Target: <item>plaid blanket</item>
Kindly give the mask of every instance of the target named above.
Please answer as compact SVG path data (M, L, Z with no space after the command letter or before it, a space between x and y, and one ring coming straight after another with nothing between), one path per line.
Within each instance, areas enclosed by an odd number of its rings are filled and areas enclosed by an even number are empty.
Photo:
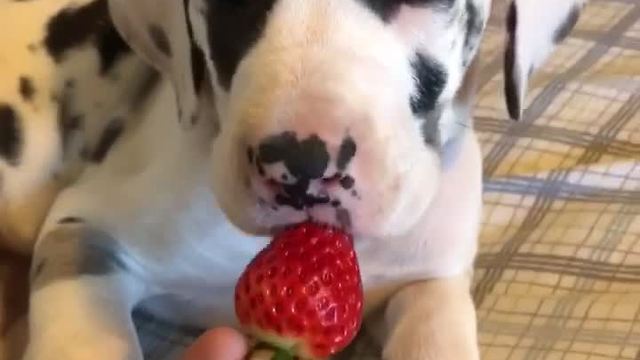
M481 73L481 88L476 109L476 127L483 146L485 179L485 209L473 293L478 312L482 358L491 360L514 359L574 360L619 359L640 360L640 0L594 0L588 7L573 33L533 80L524 121L515 124L508 120L504 102L502 73L505 2L497 0L480 56L484 69ZM184 329L161 323L137 312L135 316L147 359L175 359L199 332L195 329ZM379 349L369 341L365 329L346 357L354 359L379 359Z

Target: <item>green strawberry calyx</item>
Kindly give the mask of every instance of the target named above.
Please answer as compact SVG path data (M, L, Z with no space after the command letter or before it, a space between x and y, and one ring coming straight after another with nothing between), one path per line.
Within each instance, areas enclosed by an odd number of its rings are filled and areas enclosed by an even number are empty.
M254 346L252 352L263 350L269 351L273 354L269 360L299 360L300 358L295 355L295 351L292 349L287 349L280 347L274 345L266 342L260 342Z

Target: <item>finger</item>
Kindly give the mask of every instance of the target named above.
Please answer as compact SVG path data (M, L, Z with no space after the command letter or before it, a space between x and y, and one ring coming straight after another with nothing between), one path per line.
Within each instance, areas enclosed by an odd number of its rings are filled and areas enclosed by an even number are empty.
M247 351L247 344L245 338L238 332L230 328L217 328L207 332L200 337L188 348L183 357L183 360L243 360Z

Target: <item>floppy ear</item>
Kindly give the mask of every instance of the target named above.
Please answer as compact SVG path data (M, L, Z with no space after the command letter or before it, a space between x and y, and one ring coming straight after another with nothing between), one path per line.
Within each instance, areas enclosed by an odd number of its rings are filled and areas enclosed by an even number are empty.
M180 122L187 128L193 125L197 119L196 114L198 103L197 95L204 77L205 65L202 53L192 40L190 24L185 15L185 11L188 0L109 0L109 9L115 25L123 37L138 54L158 70L173 83L177 98Z
M550 56L556 45L566 38L576 24L586 0L513 0L511 4L507 18L507 26L508 38L505 56L505 94L510 117L515 120L519 120L522 116L524 99L526 95L529 77Z

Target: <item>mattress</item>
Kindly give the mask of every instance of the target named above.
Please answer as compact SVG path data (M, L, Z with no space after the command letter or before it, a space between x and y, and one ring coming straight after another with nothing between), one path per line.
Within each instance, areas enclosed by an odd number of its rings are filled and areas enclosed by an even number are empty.
M475 126L483 148L485 186L485 204L475 276L472 292L478 308L479 342L483 359L571 360L640 359L640 0L594 0L587 7L575 30L533 79L523 121L508 121L503 92L502 60L506 7L504 1L497 1L480 54L483 68L475 113ZM174 359L200 332L159 322L142 313L136 313L135 317L147 359ZM369 339L366 328L345 357L356 359L379 359L379 350Z

